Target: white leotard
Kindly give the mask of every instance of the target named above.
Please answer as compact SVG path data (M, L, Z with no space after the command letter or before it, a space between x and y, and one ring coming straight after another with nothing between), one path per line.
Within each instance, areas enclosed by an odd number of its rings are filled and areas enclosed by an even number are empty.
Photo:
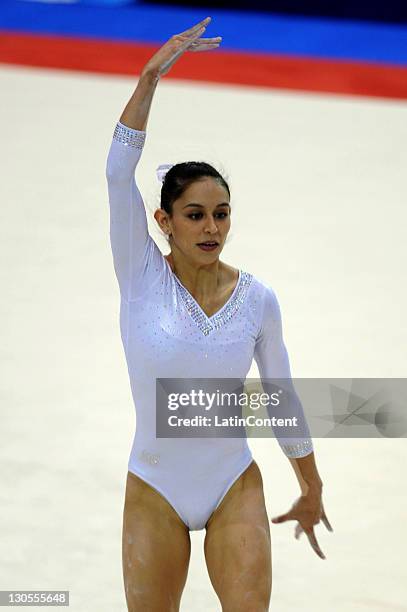
M279 305L274 290L247 272L241 271L234 292L224 306L209 318L178 279L149 233L143 200L135 181L135 169L142 153L146 132L130 129L118 121L108 155L106 172L110 207L110 235L114 266L120 289L120 326L136 413L136 430L127 469L149 484L168 501L190 530L202 529L233 483L253 461L246 438L156 438L155 425L156 378L246 378L254 356L261 378L291 378L289 362L283 339ZM275 433L284 453L291 457L302 457L314 451L307 427L301 438L281 441Z

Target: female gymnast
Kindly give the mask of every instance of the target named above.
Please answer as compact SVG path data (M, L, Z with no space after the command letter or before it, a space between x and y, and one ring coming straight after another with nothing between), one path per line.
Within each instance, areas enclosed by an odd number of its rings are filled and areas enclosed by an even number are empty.
M222 38L201 38L211 17L168 40L144 66L136 87L115 128L106 166L110 209L110 236L114 266L120 289L120 329L137 416L136 432L129 460L123 516L123 573L126 599L129 612L178 612L187 574L190 555L190 530L206 529L204 548L207 570L224 612L257 612L269 610L271 591L271 541L260 470L249 449L246 438L156 438L155 425L156 378L246 378L254 357L262 378L291 378L289 362L283 339L279 305L273 289L251 275L219 260L231 223L230 191L227 183L215 168L203 162L188 162L158 168L157 173L162 181L161 206L153 215L169 240L170 254L164 257L148 232L145 209L134 175L145 141L148 116L157 83L184 52L216 49ZM312 442L308 434L292 440L277 440L293 466L302 493L288 512L271 520L275 523L296 520L295 538L304 530L315 553L325 559L316 539L313 527L321 521L332 531L321 500L322 482L316 467Z

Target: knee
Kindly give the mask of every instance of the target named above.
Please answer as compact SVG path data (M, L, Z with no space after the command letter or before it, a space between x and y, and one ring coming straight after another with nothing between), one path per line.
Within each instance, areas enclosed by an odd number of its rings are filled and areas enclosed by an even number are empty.
M179 601L169 595L160 597L155 593L147 594L140 590L133 588L130 593L126 592L127 608L128 612L179 612Z
M234 600L224 604L222 604L222 612L269 612L270 595L268 594L252 593L254 594L248 594L244 597L240 598L239 601Z

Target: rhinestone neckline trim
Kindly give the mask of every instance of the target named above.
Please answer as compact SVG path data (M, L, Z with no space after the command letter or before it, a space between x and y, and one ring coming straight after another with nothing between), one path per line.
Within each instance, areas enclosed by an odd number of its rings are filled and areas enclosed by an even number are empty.
M206 336L225 325L238 311L244 301L249 286L250 286L253 276L249 273L239 270L239 277L235 288L231 296L221 309L209 317L206 314L186 288L182 284L174 273L173 274L183 302L189 314L202 332Z

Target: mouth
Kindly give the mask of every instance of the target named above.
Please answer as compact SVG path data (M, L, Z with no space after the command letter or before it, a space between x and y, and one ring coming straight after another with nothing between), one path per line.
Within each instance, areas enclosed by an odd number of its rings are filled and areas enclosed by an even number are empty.
M219 243L215 241L206 241L208 242L199 243L196 245L200 248L205 251L212 251L219 247Z

